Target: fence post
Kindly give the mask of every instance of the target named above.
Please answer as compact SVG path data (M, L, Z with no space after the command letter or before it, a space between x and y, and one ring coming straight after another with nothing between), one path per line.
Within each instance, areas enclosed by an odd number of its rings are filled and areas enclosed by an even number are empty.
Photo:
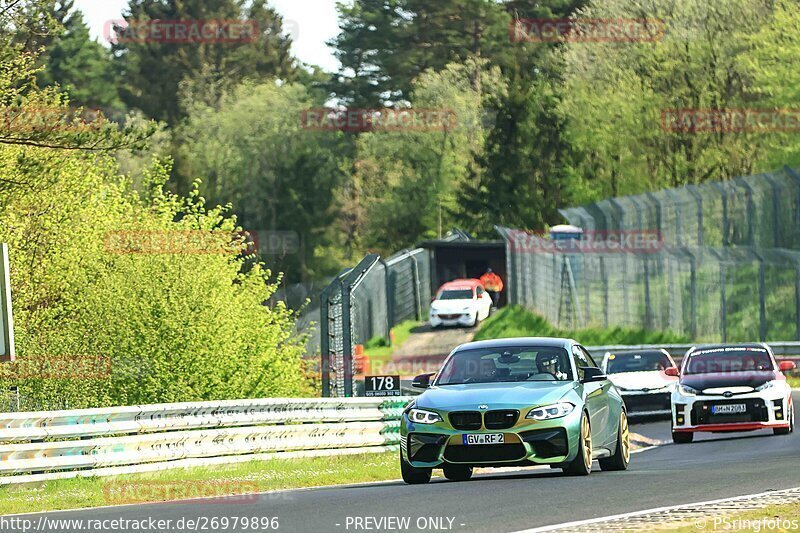
M694 342L697 336L697 269L696 258L690 254L691 259L690 262L690 288L691 310L691 337Z
M765 267L763 259L759 257L759 306L760 328L760 341L766 341L767 332L765 292Z
M726 264L721 261L719 266L720 274L720 322L721 342L726 343L727 341L727 319L726 296Z
M417 259L413 254L409 252L409 256L412 262L412 282L414 293L414 301L416 318L419 321L423 320L422 313L421 293L419 279L419 271Z
M331 397L330 376L331 365L330 360L331 356L330 343L331 338L330 331L330 294L333 288L341 285L341 278L337 276L322 292L320 299L320 333L321 363L322 397Z
M800 263L795 262L794 276L795 294L795 301L796 335L796 340L800 340Z
M390 347L392 343L391 334L391 330L394 324L394 301L393 280L393 276L386 261L382 258L378 260L384 267L385 276L386 308L386 339Z
M343 336L342 343L342 350L344 385L344 397L353 397L353 373L352 350L353 346L352 339L352 318L351 285L347 279L342 285L342 297L341 301L342 315L342 332Z
M645 328L649 330L652 326L651 292L650 289L650 279L648 258L648 254L642 254L643 262L645 301Z
M608 278L606 274L605 259L601 254L600 259L600 274L602 282L603 288L603 305L604 327L606 330L609 326L609 315L608 311L609 301L609 295Z

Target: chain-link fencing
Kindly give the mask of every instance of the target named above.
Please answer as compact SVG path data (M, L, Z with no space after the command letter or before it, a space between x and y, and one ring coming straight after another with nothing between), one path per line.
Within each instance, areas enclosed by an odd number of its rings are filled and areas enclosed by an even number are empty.
M740 245L758 248L777 248L800 249L800 173L788 167L773 172L738 178L722 182L712 182L632 196L607 199L587 205L559 210L571 224L589 231L660 231L665 245L669 247L723 247Z
M420 320L428 313L431 297L430 272L431 264L429 252L423 248L410 251L403 251L386 260L375 254L369 254L355 267L334 279L321 295L321 321L322 387L323 396L340 397L353 396L355 389L356 361L353 356L354 347L376 337L381 337L391 342L391 328L406 320Z
M646 253L630 252L560 250L534 244L539 237L517 229L497 228L507 243L509 301L526 307L542 315L558 326L571 328L600 327L604 328L625 327L672 331L702 342L800 339L800 252L782 249L765 250L748 247L667 247Z

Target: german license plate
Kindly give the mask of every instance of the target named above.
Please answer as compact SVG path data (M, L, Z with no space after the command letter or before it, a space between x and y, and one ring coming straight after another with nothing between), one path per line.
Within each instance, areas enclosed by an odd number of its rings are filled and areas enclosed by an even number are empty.
M712 405L711 410L712 414L736 414L747 413L746 404L726 404L724 405Z
M500 433L498 434L463 434L462 437L464 445L481 445L504 444L504 434Z

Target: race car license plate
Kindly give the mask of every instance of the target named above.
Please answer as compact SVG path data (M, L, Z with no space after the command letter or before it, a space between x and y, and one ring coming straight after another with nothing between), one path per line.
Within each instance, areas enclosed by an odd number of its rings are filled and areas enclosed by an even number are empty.
M736 414L747 413L746 404L726 404L724 405L712 405L711 410L712 414Z
M464 445L481 445L504 444L504 434L500 433L498 434L463 434L462 436Z

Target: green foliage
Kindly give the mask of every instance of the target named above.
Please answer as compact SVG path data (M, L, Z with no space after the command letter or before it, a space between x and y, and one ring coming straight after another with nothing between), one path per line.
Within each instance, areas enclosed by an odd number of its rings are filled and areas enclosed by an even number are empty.
M651 42L572 43L563 48L565 86L560 109L568 121L567 133L569 142L579 151L575 171L585 179L585 194L592 200L749 174L762 168L769 136L762 132L678 132L662 125L662 112L669 109L715 109L759 107L751 78L740 65L746 38L770 23L770 4L761 0L734 0L723 2L707 2L703 0L650 0L641 6L622 0L593 1L579 16L597 18L641 18L643 13L666 24L666 36Z
M231 203L243 226L258 233L266 241L269 231L291 231L299 235L300 250L287 250L287 256L276 253L269 256L279 268L288 273L290 281L320 278L338 271L341 266L319 259L331 236L333 196L342 179L337 157L344 142L343 134L311 131L300 128L300 117L303 110L322 106L302 85L269 82L257 85L244 84L222 98L216 108L198 103L192 106L187 124L179 133L185 141L181 158L189 165L185 170L190 176L203 176L207 183L202 189L212 203Z
M690 342L688 338L673 332L623 328L616 327L608 329L596 328L590 328L575 330L563 330L552 325L544 318L527 310L520 306L508 306L501 309L485 321L474 337L474 341L501 338L536 336L572 338L587 346L658 344L683 343Z
M275 77L290 80L294 77L294 61L289 52L291 39L283 35L282 19L265 1L221 0L213 2L202 0L179 1L175 0L131 0L124 18L129 23L153 20L184 21L243 20L251 21L257 25L259 38L251 41L233 42L203 42L186 45L149 41L126 40L112 45L124 83L120 90L126 104L142 111L147 117L175 125L187 114L181 102L181 96L188 96L191 102L199 100L212 105L224 94L244 80L260 81L267 77Z
M485 61L469 60L464 65L450 64L440 72L427 71L414 84L412 103L415 109L445 110L453 114L454 126L441 131L370 132L360 135L356 142L356 162L342 210L350 223L349 232L355 236L355 242L363 248L375 249L387 254L425 238L436 237L458 222L457 214L460 210L457 199L457 191L463 187L470 168L483 148L485 130L483 120L488 111L486 103L505 92L499 69L489 67ZM478 75L482 80L482 92L475 89L472 81Z
M221 208L208 209L196 190L188 199L161 192L170 168L156 164L149 176L151 191L147 199L131 195L123 183L113 184L114 163L108 159L50 153L28 149L26 159L50 164L36 167L42 185L31 184L30 188L4 190L0 199L0 240L10 243L19 364L23 374L55 360L75 358L75 376L65 379L32 375L5 381L19 385L24 394L44 405L63 404L75 407L300 394L307 391L301 367L302 339L294 337L293 315L280 304L272 308L263 305L278 287L260 264L247 269L242 255L216 252L186 254L177 249L154 253L122 253L108 245L110 233L127 232L135 238L145 232L234 233L236 223ZM26 172L17 162L20 148L2 148L0 154L4 164L0 180L10 172ZM109 358L110 374L84 371L91 358Z
M110 51L96 41L91 40L88 27L80 11L70 11L64 23L64 29L45 50L39 61L45 66L38 78L39 86L59 84L62 90L68 93L72 104L93 109L101 109L107 114L113 114L122 110L122 103L119 98L116 74Z

